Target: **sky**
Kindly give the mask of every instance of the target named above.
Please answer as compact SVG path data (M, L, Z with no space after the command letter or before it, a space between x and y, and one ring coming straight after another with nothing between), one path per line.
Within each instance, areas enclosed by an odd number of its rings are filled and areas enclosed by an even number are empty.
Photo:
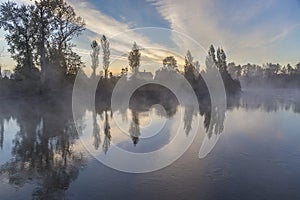
M238 64L256 63L261 64L268 62L279 63L283 65L289 63L294 65L300 62L300 0L245 0L241 1L235 0L119 0L66 0L74 8L77 14L85 19L86 29L81 36L72 41L77 45L74 50L81 56L86 65L86 70L89 71L91 63L90 55L91 51L90 44L94 39L99 41L103 33L110 39L111 57L111 71L118 73L124 67L128 67L127 60L127 55L135 41L142 51L141 69L154 72L155 66L160 67L165 56L173 55L178 61L178 65L182 66L184 56L189 49L195 59L203 66L208 47L212 44L216 47L221 47L226 51L228 63L232 61ZM5 33L1 29L0 34L0 50L5 49L1 54L0 61L3 68L12 69L15 65L9 55L4 37ZM19 3L30 3L30 0L15 0Z

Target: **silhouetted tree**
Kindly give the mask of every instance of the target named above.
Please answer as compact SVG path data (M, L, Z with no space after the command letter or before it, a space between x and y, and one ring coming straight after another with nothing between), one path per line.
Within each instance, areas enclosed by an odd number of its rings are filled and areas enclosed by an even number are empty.
M214 59L214 49L212 45L211 46L208 52L209 56L206 66L210 66L211 68L211 62L214 62L220 73L222 77L222 79L224 83L225 89L227 94L233 94L237 93L241 91L241 86L239 80L233 80L231 76L227 69L227 66L226 55L223 49L222 48L218 48L217 51L217 60ZM212 69L208 69L206 70L210 70Z
M121 76L123 76L127 74L128 72L128 68L126 67L124 68L122 68L121 71Z
M11 53L12 57L17 63L18 66L23 66L15 70L16 75L20 76L20 78L30 78L31 74L35 67L34 61L34 57L33 52L35 48L35 31L34 27L36 26L33 19L34 6L19 5L13 2L8 1L1 4L0 7L0 27L9 33L4 36L7 42L9 47L8 51Z
M92 76L90 76L94 78L96 75L96 70L99 64L99 59L100 49L100 45L96 42L98 41L94 40L91 45L92 51L91 56L90 54L92 61L92 67L91 65L92 71Z
M187 80L193 85L196 80L195 72L196 70L194 66L193 59L193 58L190 51L188 50L186 55L185 57L184 74Z
M208 55L209 53L209 55L216 64L216 62L215 49L213 45L211 45L209 49Z
M194 75L198 75L200 72L200 65L199 61L195 61L194 64L196 74Z
M229 63L228 62L228 66L227 69L228 67L228 72L234 79L238 79L241 75L242 73L242 69L240 65L235 66L237 65L233 62Z
M15 3L10 2L2 3L0 7L0 26L10 34L5 35L9 46L9 50L13 58L18 62L15 71L16 76L20 74L26 77L28 74L32 74L32 70L36 71L35 66L36 64L40 65L41 71L41 80L44 84L47 80L50 82L56 78L72 74L77 73L78 69L82 64L79 54L74 53L72 49L75 46L71 42L74 36L78 36L84 29L84 22L82 18L76 16L74 9L62 0L43 0L39 1L35 1L34 5L18 5Z
M132 48L132 50L129 54L128 58L129 62L129 66L130 66L133 73L137 73L139 71L140 61L141 54L137 45L135 41Z
M169 56L163 59L163 65L164 69L166 69L170 71L178 71L178 68L176 58L175 60L174 56Z
M220 72L223 73L227 72L226 54L225 53L223 49L222 48L218 48L217 51L217 66Z
M300 74L300 63L297 63L295 67L297 68L295 69L297 74Z
M287 72L289 75L292 74L293 70L293 67L289 64L287 64Z
M286 66L284 66L280 69L280 73L286 75L287 74L287 70Z
M104 76L106 80L108 76L108 70L110 62L110 57L109 42L104 34L101 39L101 44L103 52L103 62Z

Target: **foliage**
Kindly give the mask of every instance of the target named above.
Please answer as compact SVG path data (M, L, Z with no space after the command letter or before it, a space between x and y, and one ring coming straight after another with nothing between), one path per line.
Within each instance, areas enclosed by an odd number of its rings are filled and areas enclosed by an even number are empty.
M163 67L168 70L171 71L178 71L178 68L176 58L175 60L174 56L169 56L163 59Z
M95 77L96 75L96 70L99 64L99 58L100 50L100 46L96 40L94 40L91 45L92 51L91 56L90 54L92 61L92 77Z
M130 66L133 72L133 73L137 73L139 71L140 61L141 54L137 45L135 41L132 48L132 50L129 54L128 58L129 62L129 66Z
M300 63L296 64L293 68L290 64L283 66L277 63L267 63L261 66L259 65L249 63L245 65L241 66L234 63L229 63L228 68L229 73L235 78L240 80L244 86L257 87L273 87L277 88L288 87L299 87L300 83Z
M8 41L9 51L12 55L12 58L17 61L17 67L15 71L18 76L26 78L34 71L36 66L40 66L41 70L41 79L44 84L47 80L50 82L56 78L62 77L71 74L76 73L78 68L82 63L79 56L71 49L75 46L70 42L74 37L79 35L84 29L84 22L81 17L77 17L74 9L62 0L43 0L39 1L35 1L34 5L18 5L10 1L0 4L0 27L6 31L5 39ZM51 77L55 74L59 77ZM51 71L56 71L57 73L51 73Z
M110 45L108 40L107 39L105 35L103 35L101 39L101 44L103 52L103 67L105 74L105 78L109 77L108 76L108 70L110 62L110 54L109 45Z

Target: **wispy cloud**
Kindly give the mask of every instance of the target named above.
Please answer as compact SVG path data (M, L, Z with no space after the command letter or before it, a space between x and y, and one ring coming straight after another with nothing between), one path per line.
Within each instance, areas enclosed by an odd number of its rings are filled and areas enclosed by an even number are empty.
M158 33L151 28L141 29L139 28L132 30L132 22L124 22L118 21L111 16L106 15L98 9L96 7L93 3L83 0L67 0L67 3L73 7L77 15L83 17L85 21L87 31L83 33L83 36L76 40L77 46L75 49L83 58L87 66L91 66L90 59L90 44L93 40L97 40L100 42L101 37L103 34L107 36L110 42L111 60L118 59L118 65L119 65L122 60L127 63L127 54L131 49L133 42L136 42L142 50L142 55L145 61L149 64L150 60L156 67L160 67L162 59L170 54L166 49L170 49L168 46L154 42L149 36L152 32L154 35ZM120 71L119 66L112 64L112 71ZM29 0L18 0L19 3L33 3ZM156 69L147 69L151 71ZM123 68L126 64L122 64ZM142 34L147 33L149 34Z
M263 2L259 1L235 1L235 2L216 0L192 0L188 1L174 0L150 0L157 8L161 14L171 25L172 29L180 31L190 35L202 44L207 49L211 43L224 47L230 55L230 59L240 62L254 61L255 62L266 61L274 59L273 55L274 51L281 51L284 55L284 50L279 47L274 46L275 43L286 38L298 26L299 18L296 13L291 13L291 8L295 7L299 8L299 4L295 1L291 1L286 4L281 1L275 0L268 0ZM173 37L174 42L179 44L183 43L177 37Z
M137 42L140 47L149 49L142 52L146 62L151 60L160 64L162 58L170 54L178 55L179 62L182 62L181 55L184 55L187 49L191 50L195 58L203 63L206 49L212 44L223 47L227 53L229 61L235 61L239 63L254 62L260 63L269 61L280 62L278 55L285 55L281 57L289 58L291 62L296 62L297 57L295 53L291 54L290 50L278 44L284 42L291 35L298 30L300 17L297 13L300 7L299 0L293 0L284 3L278 0L255 1L251 0L239 1L234 2L219 0L191 0L187 1L177 0L148 0L148 3L154 5L160 15L156 19L161 18L169 23L169 26L174 32L169 31L168 42L154 42L158 38L164 38L161 34L163 31L156 32L150 29L141 30L137 29L133 31L131 29L134 23L126 20L126 16L122 16L119 21L115 18L104 13L92 1L86 0L66 0L75 9L76 13L85 19L88 31L81 37L82 41L78 39L76 51L81 54L89 66L90 64L90 48L89 43L96 38L98 41L103 33L110 38L112 55L112 58L122 58L125 62L127 58L126 54L130 51L133 41ZM186 38L184 34L192 37L196 41ZM29 0L17 0L22 3L31 1ZM195 41L202 45L203 49L196 45ZM115 71L119 68L115 66ZM141 14L141 18L145 17Z

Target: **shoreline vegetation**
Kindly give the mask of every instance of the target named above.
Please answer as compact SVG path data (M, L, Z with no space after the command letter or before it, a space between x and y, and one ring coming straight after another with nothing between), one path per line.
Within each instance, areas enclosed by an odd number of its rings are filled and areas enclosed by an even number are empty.
M128 54L128 63L129 67L122 68L120 75L114 76L109 69L110 63L110 45L109 40L104 34L101 38L99 43L95 40L91 42L91 49L92 73L91 77L87 77L83 71L84 64L79 55L73 51L75 45L71 41L85 30L85 24L84 19L76 15L74 9L65 2L60 0L42 0L31 5L19 4L9 1L0 4L0 28L7 32L5 39L8 45L11 56L17 64L12 75L5 71L0 74L0 97L29 96L48 96L60 94L67 95L71 95L75 79L78 73L82 73L86 83L99 79L96 97L101 100L110 100L111 94L116 84L121 77L128 76L137 80L148 80L166 77L172 73L177 73L182 75L191 85L200 100L210 95L202 76L206 71L200 71L200 63L194 60L190 51L187 51L185 58L184 71L180 73L175 57L171 55L162 60L162 66L154 75L150 72L140 72L142 51L134 41L132 49ZM237 94L242 90L238 80L234 80L228 72L225 52L219 48L216 52L212 45L209 50L209 56L214 62L222 77L227 94ZM156 95L161 95L167 93L163 87L153 86L149 85L138 90L139 93L149 97ZM97 75L96 71L99 67L99 57L102 56L103 73Z
M82 73L86 83L83 89L88 86L91 81L99 79L96 95L97 100L109 101L113 90L119 79L125 76L129 77L128 82L133 79L140 80L160 79L174 73L181 74L190 84L199 100L209 99L209 92L203 77L208 69L200 71L200 63L193 59L191 52L187 50L183 71L179 71L178 65L174 56L170 55L162 59L162 67L156 71L154 75L150 72L140 72L142 51L134 41L132 49L128 54L128 67L122 68L119 75L113 75L109 68L110 64L110 45L109 40L104 34L98 43L95 39L91 44L91 64L92 73L90 78L83 73L84 63L74 49L73 39L85 32L85 24L84 19L77 15L72 7L62 0L42 0L31 5L19 4L9 1L0 4L0 28L6 31L5 39L9 48L8 51L17 64L12 74L7 70L1 71L0 65L0 98L24 96L45 96L49 97L57 95L71 96L75 79L78 73ZM215 49L212 44L208 51L208 59L212 60L223 80L227 96L239 94L243 87L270 87L283 88L300 86L300 63L293 67L289 64L285 66L269 63L263 66L248 64L243 66L227 62L226 54L222 48ZM137 89L137 95L149 98L159 95L171 95L164 86L150 85ZM103 72L99 74L95 73L100 65L99 60L100 55L102 59Z

